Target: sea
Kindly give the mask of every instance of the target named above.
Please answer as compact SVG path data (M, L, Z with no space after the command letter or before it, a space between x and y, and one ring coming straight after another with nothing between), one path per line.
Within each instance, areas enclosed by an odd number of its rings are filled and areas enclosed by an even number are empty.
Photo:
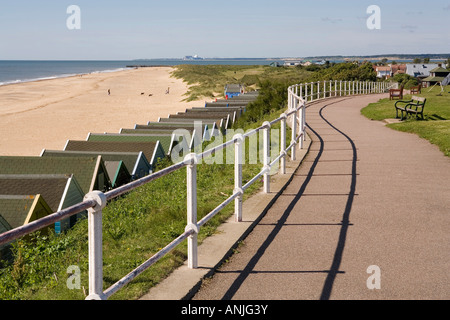
M153 59L149 60L108 61L63 61L59 60L55 61L24 61L0 60L0 86L18 83L60 78L96 73L113 72L124 70L137 67L152 66L174 66L184 64L211 65L268 65L273 62L284 62L283 60L273 59L204 59L200 60L166 59Z

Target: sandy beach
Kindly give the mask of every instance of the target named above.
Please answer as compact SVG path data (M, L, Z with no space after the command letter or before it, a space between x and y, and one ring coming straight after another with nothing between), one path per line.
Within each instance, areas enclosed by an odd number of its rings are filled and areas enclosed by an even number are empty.
M102 73L10 85L0 87L0 156L38 156L43 149L63 150L67 140L85 140L89 132L96 133L118 133L121 128L133 128L135 124L143 124L189 108L202 105L203 101L189 102L182 101L189 86L181 80L171 77L172 67L151 67L107 73ZM170 88L169 94L165 93Z

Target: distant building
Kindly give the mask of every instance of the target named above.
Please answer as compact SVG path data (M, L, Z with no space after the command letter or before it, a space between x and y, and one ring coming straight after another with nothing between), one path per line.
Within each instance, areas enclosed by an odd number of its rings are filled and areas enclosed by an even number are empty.
M399 65L393 65L383 66L373 65L373 67L376 73L378 78L387 79L392 77L398 74L402 74L406 73L407 67L404 63Z
M440 65L436 64L406 64L407 68L406 73L411 76L420 80L421 81L426 78L430 76L430 71L438 67Z
M374 66L374 68L377 74L377 78L387 79L391 77L392 75L392 71L390 66Z
M429 86L430 85L434 85L437 83L442 83L450 73L450 71L441 67L442 66L439 66L430 71L430 76L426 78L423 79L422 82L427 82Z
M183 60L203 60L203 58L198 56L199 55L196 55L192 56L187 56L183 57Z
M407 70L407 68L406 64L398 64L396 65L391 65L391 76L394 76L398 74L405 74Z
M285 61L284 64L284 66L292 67L293 66L301 65L303 63L300 61Z

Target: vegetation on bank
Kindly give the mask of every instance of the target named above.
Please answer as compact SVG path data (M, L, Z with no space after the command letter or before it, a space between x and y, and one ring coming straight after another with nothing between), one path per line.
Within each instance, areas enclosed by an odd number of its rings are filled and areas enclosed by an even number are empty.
M414 118L410 118L400 123L387 124L387 126L393 129L416 134L425 139L438 146L446 156L450 156L450 86L445 87L442 94L440 85L435 87L422 89L422 93L417 95L427 99L424 111L424 120L417 120ZM395 101L387 99L381 99L379 102L370 104L360 112L369 119L382 121L382 120L395 118ZM407 100L411 99L411 95L405 95L403 100Z
M111 202L103 211L104 289L109 287L164 247L183 232L186 224L186 170L178 170ZM81 220L74 228L61 235L35 233L30 238L17 241L12 245L12 259L0 261L0 299L47 300L57 299L77 300L84 299L88 293L88 253L87 220ZM331 75L336 80L370 80L373 76L369 71L368 65L327 65L323 67L312 67L276 68L261 66L179 66L173 76L181 77L191 84L187 99L195 100L205 95L221 93L225 84L242 80L249 86L261 90L258 99L249 105L246 113L234 127L245 131L256 127L279 116L287 107L287 87L293 84L311 81L327 80ZM213 163L198 165L198 218L200 219L232 194L234 187L234 165ZM139 298L186 260L186 243L183 243L160 261L114 295L110 299L130 300ZM200 230L199 242L216 232L217 227L233 213L234 205L230 205ZM262 165L245 164L243 168L244 184L260 171ZM67 269L75 265L80 271L80 286L69 289L72 274ZM249 197L261 187L262 183L258 180L244 196ZM157 170L171 164L166 160L160 162ZM248 158L248 147L245 154Z

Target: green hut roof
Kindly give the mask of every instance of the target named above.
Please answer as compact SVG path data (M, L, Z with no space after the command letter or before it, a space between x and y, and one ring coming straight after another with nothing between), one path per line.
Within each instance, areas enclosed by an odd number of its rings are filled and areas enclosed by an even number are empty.
M173 140L173 134L157 134L153 135L149 134L148 135L144 134L139 135L137 134L100 134L90 133L88 136L87 141L106 142L155 142L160 141L161 145L163 149L166 154L170 154L170 150Z
M94 190L98 190L102 191L112 188L108 177L102 175L107 172L104 168L104 164L101 158L97 156L93 157L31 157L9 156L0 157L0 174L59 174L74 175L82 190L86 194Z
M64 192L66 188L68 180L72 176L64 175L0 175L0 193L3 195L33 195L40 194L42 195L53 212L57 211L63 197Z

